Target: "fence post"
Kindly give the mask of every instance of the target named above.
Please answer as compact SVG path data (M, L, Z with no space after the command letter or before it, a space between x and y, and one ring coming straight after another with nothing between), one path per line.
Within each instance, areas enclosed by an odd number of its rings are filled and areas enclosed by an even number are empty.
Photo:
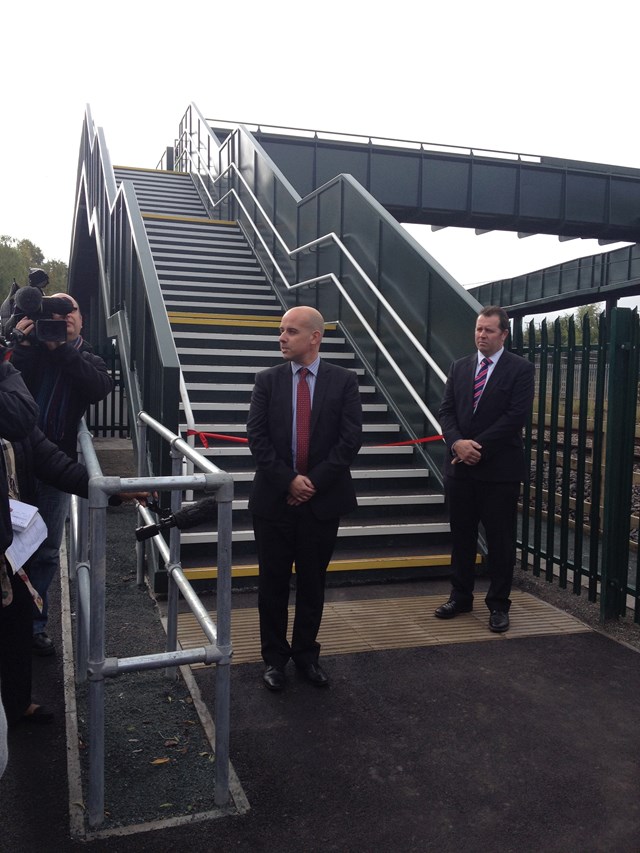
M609 354L608 403L606 425L605 487L604 492L601 590L600 613L602 621L624 615L628 572L630 511L637 397L637 359L638 317L636 312L626 308L614 308L611 312Z

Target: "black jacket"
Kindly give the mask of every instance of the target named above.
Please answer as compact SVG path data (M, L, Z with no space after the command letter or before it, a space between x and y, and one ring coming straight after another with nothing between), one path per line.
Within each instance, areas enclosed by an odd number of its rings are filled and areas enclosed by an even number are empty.
M0 362L0 437L11 442L13 446L20 499L26 503L34 503L36 478L67 492L88 497L88 473L84 466L72 460L53 443L46 438L36 424L38 410L21 377L9 362ZM7 478L3 458L0 454L0 551L4 551L11 542L13 537L9 512Z
M473 439L482 445L481 460L477 465L453 464L450 452L445 459L445 476L497 482L521 482L528 478L528 467L525 463L522 438L522 431L532 407L534 395L534 366L529 361L505 349L496 365L485 387L475 412L473 410L473 387L477 363L477 353L456 361L451 367L438 417L449 452L458 439Z
M356 509L357 501L349 469L360 449L362 438L362 407L357 378L354 372L321 360L316 380L311 416L311 433L308 476L318 492L308 503L316 518L323 520L340 516ZM249 445L256 464L256 469L249 500L249 509L254 515L273 520L284 514L289 485L296 475L292 458L292 375L290 362L259 372L253 390L247 427Z
M53 350L35 346L17 346L12 350L11 363L21 372L27 387L37 401L47 364L53 365L61 375L69 390L69 395L64 423L64 435L60 438L48 435L69 456L75 460L77 456L76 446L78 426L89 405L105 398L112 391L113 383L103 360L94 354L90 345L84 340L78 350L68 343Z
M0 437L9 441L21 439L33 429L37 422L38 410L19 373L7 361L1 361L0 366ZM12 530L9 510L7 476L2 455L0 455L0 552L4 552L12 540Z

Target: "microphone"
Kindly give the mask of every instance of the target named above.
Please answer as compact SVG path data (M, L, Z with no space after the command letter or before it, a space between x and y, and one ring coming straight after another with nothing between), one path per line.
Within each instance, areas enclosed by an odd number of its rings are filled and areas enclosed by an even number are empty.
M21 312L27 316L39 313L42 306L43 296L42 291L37 287L25 286L18 289L15 295L15 306Z
M65 316L74 311L73 302L69 298L61 297L44 297L40 288L31 286L25 286L16 290L15 299L15 307L22 313L32 319L36 319L40 314L44 318L48 318L54 314Z
M180 531L191 528L211 519L216 503L215 497L207 497L168 516L160 519L157 523L136 528L135 533L137 541L143 541L156 535L162 530L177 527Z

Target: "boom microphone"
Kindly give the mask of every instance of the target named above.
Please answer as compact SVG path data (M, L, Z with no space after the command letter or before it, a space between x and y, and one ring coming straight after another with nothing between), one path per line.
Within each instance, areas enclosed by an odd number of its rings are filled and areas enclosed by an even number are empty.
M25 286L18 289L15 295L15 305L18 310L27 316L38 314L41 310L43 299L42 291L37 287L29 286Z
M18 311L34 320L40 317L49 318L54 314L65 316L74 311L73 302L67 297L44 297L39 287L25 286L18 289L15 295L15 306Z
M135 532L137 541L143 541L156 535L162 530L176 527L180 530L189 529L207 521L211 520L216 503L215 497L207 497L168 516L161 519L156 523L137 528Z

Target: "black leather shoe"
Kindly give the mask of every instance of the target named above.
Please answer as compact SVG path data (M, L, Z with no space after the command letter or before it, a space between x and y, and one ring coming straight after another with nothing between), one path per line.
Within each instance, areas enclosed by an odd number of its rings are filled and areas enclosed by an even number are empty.
M49 636L44 632L33 634L32 645L32 649L33 653L39 656L49 656L55 654L55 648Z
M321 668L319 664L309 664L300 666L296 665L300 675L315 686L320 687L329 687L329 678L325 671Z
M492 611L490 616L489 625L490 630L497 633L506 632L509 628L509 616L507 612L499 611Z
M53 723L52 722L54 718L54 714L43 706L37 704L31 713L26 713L22 716L20 721L25 724L33 724L40 725Z
M285 686L285 675L283 670L275 666L267 666L267 667L263 675L263 681L268 690L275 691L282 691Z
M437 618L444 619L449 619L454 617L461 613L471 612L473 607L468 605L461 605L453 599L451 599L436 609L434 614Z

